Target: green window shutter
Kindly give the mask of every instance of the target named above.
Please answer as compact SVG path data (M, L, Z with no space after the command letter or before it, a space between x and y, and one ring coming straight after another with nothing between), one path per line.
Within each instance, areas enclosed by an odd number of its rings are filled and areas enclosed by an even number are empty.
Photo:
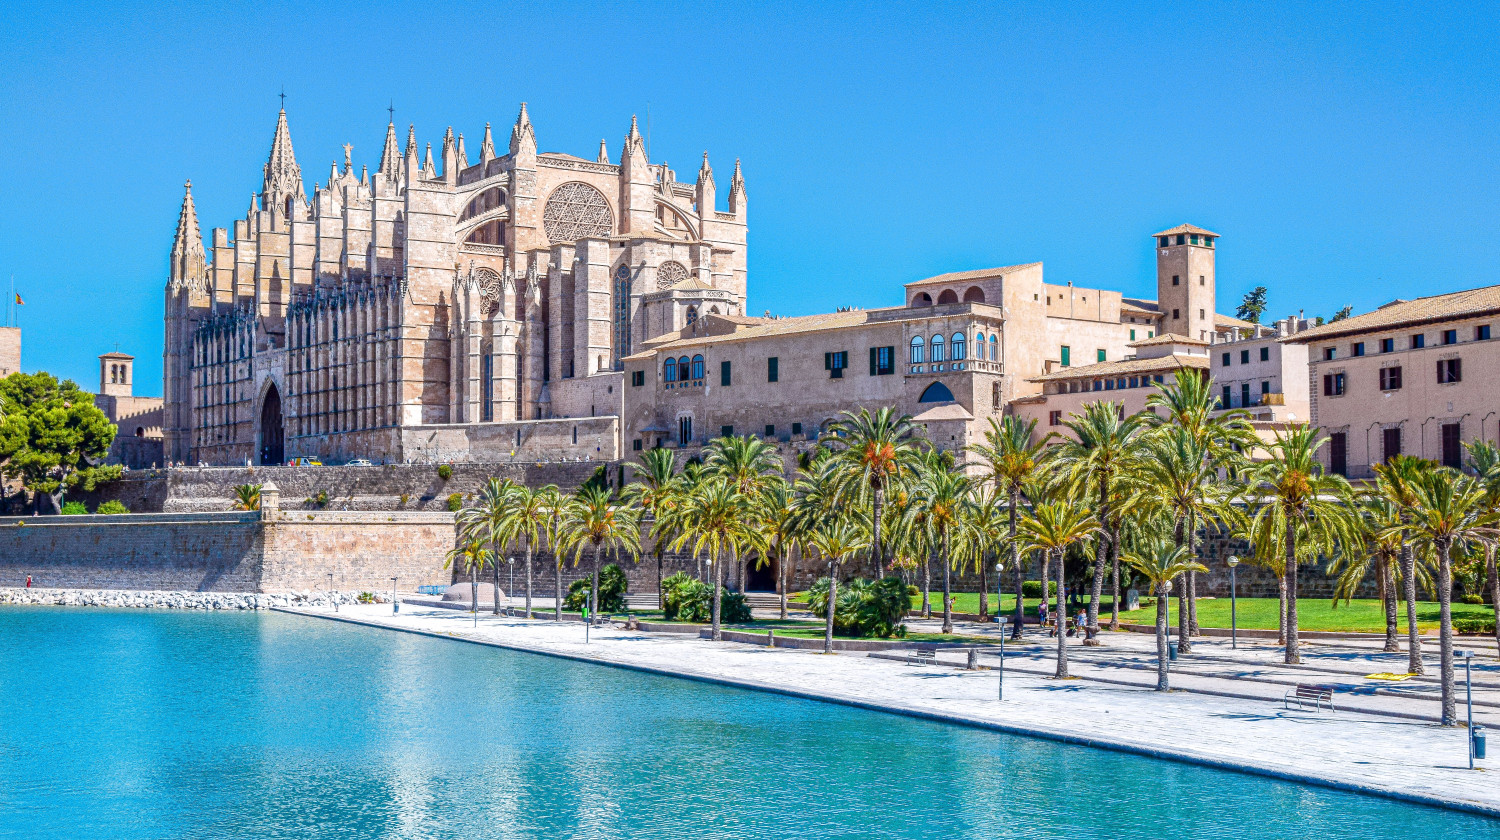
M769 357L767 361L767 372L768 382L774 383L779 381L779 357Z
M1060 361L1062 367L1070 367L1070 346L1061 346Z
M870 375L873 376L878 375L877 358L878 348L872 346L869 351L869 357Z
M831 370L833 366L833 354L830 352L825 352L825 370Z
M727 360L721 362L721 386L727 387L731 385L731 362Z

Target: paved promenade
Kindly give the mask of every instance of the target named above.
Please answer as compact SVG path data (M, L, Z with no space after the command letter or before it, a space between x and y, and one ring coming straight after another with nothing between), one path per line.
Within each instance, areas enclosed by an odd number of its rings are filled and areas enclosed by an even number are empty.
M336 616L326 609L284 610L306 615L347 620L660 673L750 687L1164 757L1468 809L1500 816L1500 784L1484 772L1468 771L1464 729L1445 729L1424 721L1350 711L1333 714L1282 710L1281 687L1258 688L1242 698L1182 690L1163 695L1145 688L1154 678L1138 684L1097 678L1060 681L1046 677L1051 663L1037 651L1017 651L1015 660L1008 659L1004 702L997 701L997 672L914 666L861 654L837 655L596 628L585 645L583 625L480 615L477 628L470 613L408 606L396 617L388 605L346 606ZM1071 647L1079 671L1108 667L1092 664L1110 653ZM1213 669L1212 660L1200 653L1192 668ZM1184 672L1173 677L1187 681L1215 678Z

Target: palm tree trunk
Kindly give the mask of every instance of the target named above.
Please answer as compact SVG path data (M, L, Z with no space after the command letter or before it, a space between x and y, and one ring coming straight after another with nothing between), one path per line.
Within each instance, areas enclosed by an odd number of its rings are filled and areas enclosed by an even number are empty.
M987 558L982 551L979 561L980 592L979 593L979 615L982 621L988 617L988 593L987 570Z
M1384 652L1399 652L1397 608L1394 583L1391 579L1390 557L1383 550L1375 553L1374 559L1377 564L1377 577L1386 623Z
M823 652L827 654L832 652L835 607L837 594L837 562L833 559L829 559L829 580L828 601L826 605L825 630L825 644Z
M1178 575L1178 615L1177 624L1179 653L1191 653L1191 649L1189 618L1187 573ZM1186 518L1178 517L1175 527L1176 545L1187 545L1191 558L1191 532L1186 526Z
M599 601L598 597L602 543L596 543L595 548L591 584L589 597L590 617L598 613Z
M472 600L471 605L472 609L471 611L477 615L478 610L477 595L477 576L481 566L477 564L470 567L471 575L471 594Z
M1056 560L1058 564L1058 580L1056 600L1057 644L1056 678L1065 678L1069 676L1068 672L1067 651L1065 641L1066 616L1064 599L1066 593L1064 559L1064 550L1056 550Z
M533 618L533 541L529 536L526 541L527 547L525 561L525 571L526 575L525 582L526 589L525 594L525 617L529 619Z
M1278 585L1278 645L1286 645L1286 594L1287 590L1286 579L1284 575L1277 577Z
M1486 544L1485 548L1487 588L1491 594L1493 608L1496 616L1500 616L1500 575L1497 575L1497 564L1493 545ZM1497 655L1500 655L1500 620L1496 620L1495 632L1497 645Z
M922 608L922 617L926 619L931 619L930 591L931 587L930 551L924 554L923 569Z
M1052 594L1052 587L1050 581L1050 568L1051 558L1048 552L1042 551L1040 560L1041 582L1041 589L1040 606L1046 606L1049 598ZM1045 631L1045 625L1041 628ZM1039 608L1039 619L1041 610Z
M1156 635L1158 664L1157 668L1158 674L1157 691L1169 691L1168 650L1168 612L1167 607L1169 600L1168 580L1157 585L1156 612Z
M1409 656L1408 673L1415 675L1425 674L1421 656L1421 646L1416 618L1416 588L1415 562L1411 546L1408 542L1403 542L1401 550L1401 569L1403 578L1408 638L1408 652Z
M943 616L942 633L953 633L953 616L951 590L951 572L950 539L948 529L944 528L942 538L943 588Z
M556 544L551 546L554 552L555 593L554 620L560 621L562 617L563 598L562 591L562 560L561 556L556 554Z
M1439 618L1441 703L1442 726L1456 726L1456 710L1455 679L1453 657L1453 635L1451 609L1452 571L1450 556L1450 544L1446 541L1439 541L1437 546L1439 558L1439 572L1438 591L1440 610Z
M1083 642L1086 646L1098 646L1102 642L1094 636L1098 630L1098 620L1107 555L1111 541L1108 528L1101 528L1096 541L1094 571L1087 614L1088 628L1084 631L1085 635ZM1100 524L1108 522L1109 516L1109 500L1106 485L1101 481L1099 517Z
M1009 539L1010 565L1013 570L1015 583L1016 605L1014 627L1012 631L1012 638L1018 640L1022 637L1022 626L1024 618L1024 603L1023 594L1024 572L1019 561L1019 549L1017 541L1019 489L1013 486L1009 494ZM997 612L1000 607L997 603Z
M1300 654L1298 632L1297 593L1297 568L1295 520L1289 515L1285 527L1286 575L1286 629L1285 664L1300 664Z
M663 585L664 575L664 566L663 547L660 540L658 540L655 549L658 577L658 608L663 608L664 604L664 589Z
M783 551L779 542L773 554L773 560L776 564L777 574L777 589L780 611L779 616L781 620L787 620L786 563L782 553L790 554Z
M723 572L724 561L720 553L713 564L714 574L712 608L712 640L717 641L722 641L721 614L721 607Z
M500 613L500 597L501 589L499 584L500 580L500 576L498 566L499 558L499 552L495 552L493 560L491 564L493 573L493 606L492 614L498 616Z
M1189 570L1185 576L1186 590L1187 633L1185 640L1189 637L1201 635L1196 612L1196 572ZM1196 516L1192 513L1188 513L1186 538L1189 549L1189 560L1195 560L1196 536ZM1191 652L1190 641L1184 649Z
M1119 608L1120 598L1120 552L1119 548L1120 536L1118 526L1112 531L1110 552L1112 571L1112 603L1110 629L1114 633L1120 630Z
M873 488L871 557L875 570L875 577L879 578L879 570L883 568L882 525L881 521L884 505L884 490L883 485L878 485Z

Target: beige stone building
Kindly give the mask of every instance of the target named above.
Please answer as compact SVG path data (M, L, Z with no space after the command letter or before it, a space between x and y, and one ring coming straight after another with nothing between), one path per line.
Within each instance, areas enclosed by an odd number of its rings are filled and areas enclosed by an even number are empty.
M683 328L708 315L742 316L746 281L747 191L736 162L723 211L706 153L694 182L682 183L667 164L650 162L633 118L615 163L603 141L593 158L538 151L535 130L523 103L505 151L497 150L487 125L475 159L450 127L436 154L409 129L403 151L389 124L377 168L355 170L350 146L309 194L293 152L286 112L279 114L261 187L243 218L202 240L189 186L179 217L167 290L164 372L166 458L177 463L278 463L301 454L335 461L358 457L382 461L613 458L618 455L623 361L653 336Z
M1184 224L1152 235L1158 258L1157 300L1128 299L1116 291L1045 282L1041 262L946 274L906 284L903 306L790 318L711 316L645 342L640 351L625 358L624 438L629 451L660 445L693 448L723 434L755 434L790 443L813 438L844 409L891 407L913 415L938 445L956 449L978 440L990 418L1023 407L1030 411L1047 386L1060 397L1059 383L1106 382L1113 391L1117 370L1135 367L1136 389L1143 374L1190 364L1207 369L1206 347L1218 331L1252 326L1215 313L1214 255L1218 234ZM1167 361L1137 364L1142 350L1153 353L1164 347ZM1070 399L1080 391L1068 385Z
M1500 433L1500 404L1489 386L1500 378L1500 347L1491 338L1500 323L1500 285L1410 300L1397 300L1368 313L1310 329L1285 339L1288 344L1305 346L1309 354L1311 421L1330 437L1321 454L1329 470L1355 478L1371 477L1373 465L1402 452L1459 467L1466 457L1462 444L1476 440L1494 440Z
M140 469L163 464L163 437L162 432L163 402L161 398L133 396L133 355L117 352L100 355L99 386L94 399L95 404L118 429L109 454L109 462L122 464L131 469Z
M21 329L17 327L0 327L0 378L21 371Z

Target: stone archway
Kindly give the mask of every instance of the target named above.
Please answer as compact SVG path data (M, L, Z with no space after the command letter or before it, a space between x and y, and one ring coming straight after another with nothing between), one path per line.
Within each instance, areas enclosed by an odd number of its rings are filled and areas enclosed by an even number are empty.
M277 387L273 382L269 387L263 399L260 421L259 447L260 465L279 465L285 462L284 431L281 401Z

